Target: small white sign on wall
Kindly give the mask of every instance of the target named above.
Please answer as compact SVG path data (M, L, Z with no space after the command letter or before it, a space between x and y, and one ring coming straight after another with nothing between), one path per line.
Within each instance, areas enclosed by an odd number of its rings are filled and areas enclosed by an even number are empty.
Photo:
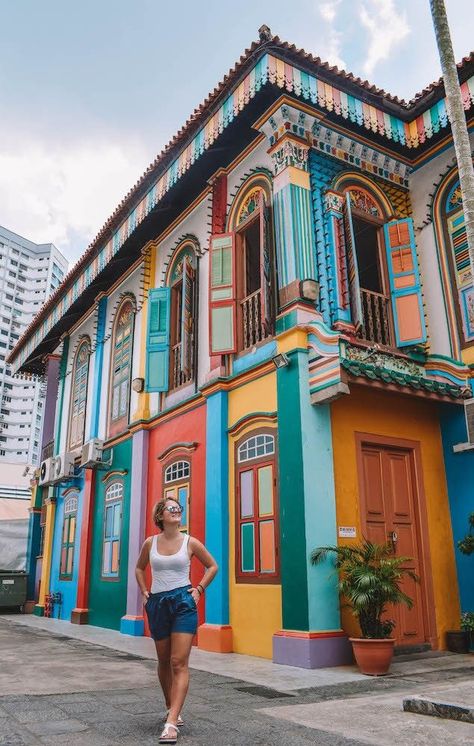
M356 527L350 526L339 526L338 529L338 536L342 538L355 538L356 536Z

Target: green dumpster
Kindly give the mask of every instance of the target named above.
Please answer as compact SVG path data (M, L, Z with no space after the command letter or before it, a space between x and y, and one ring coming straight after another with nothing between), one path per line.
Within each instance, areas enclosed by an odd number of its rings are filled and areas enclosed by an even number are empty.
M22 608L27 600L27 575L25 572L0 570L0 609L10 607Z

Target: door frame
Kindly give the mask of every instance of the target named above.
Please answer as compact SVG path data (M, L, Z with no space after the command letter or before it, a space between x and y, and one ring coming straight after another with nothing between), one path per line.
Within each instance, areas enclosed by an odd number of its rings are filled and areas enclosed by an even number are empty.
M355 432L357 469L358 474L360 521L363 536L366 532L366 503L365 488L363 476L362 445L371 445L407 451L411 456L410 460L413 483L415 489L414 506L415 531L418 544L422 609L425 631L425 641L431 644L432 649L438 649L438 642L434 598L433 583L426 497L424 486L421 447L420 441L376 435L371 433Z

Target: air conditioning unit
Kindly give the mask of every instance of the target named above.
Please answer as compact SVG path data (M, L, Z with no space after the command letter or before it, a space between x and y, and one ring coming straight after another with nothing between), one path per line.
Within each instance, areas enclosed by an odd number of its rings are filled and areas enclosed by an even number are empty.
M63 453L53 458L53 477L52 482L55 483L69 480L74 474L74 455L70 453Z
M103 464L103 441L96 438L85 443L82 447L80 466L84 468L92 468Z
M474 445L474 398L464 401L466 423L467 437L469 444Z
M42 461L40 465L39 470L38 484L39 486L51 484L53 480L54 462L55 458L47 458Z
M474 450L474 398L471 398L464 401L464 409L466 424L467 438L467 442L454 444L452 448L454 453L457 453L470 450Z

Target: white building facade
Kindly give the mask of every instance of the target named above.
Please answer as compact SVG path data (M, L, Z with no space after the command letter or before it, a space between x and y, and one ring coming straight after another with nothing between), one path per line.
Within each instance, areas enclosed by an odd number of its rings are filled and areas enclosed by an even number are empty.
M44 384L29 376L21 375L13 377L5 361L9 353L44 303L59 285L67 272L68 266L67 260L53 244L37 244L0 226L0 445L0 462L35 466L39 463L44 399Z

